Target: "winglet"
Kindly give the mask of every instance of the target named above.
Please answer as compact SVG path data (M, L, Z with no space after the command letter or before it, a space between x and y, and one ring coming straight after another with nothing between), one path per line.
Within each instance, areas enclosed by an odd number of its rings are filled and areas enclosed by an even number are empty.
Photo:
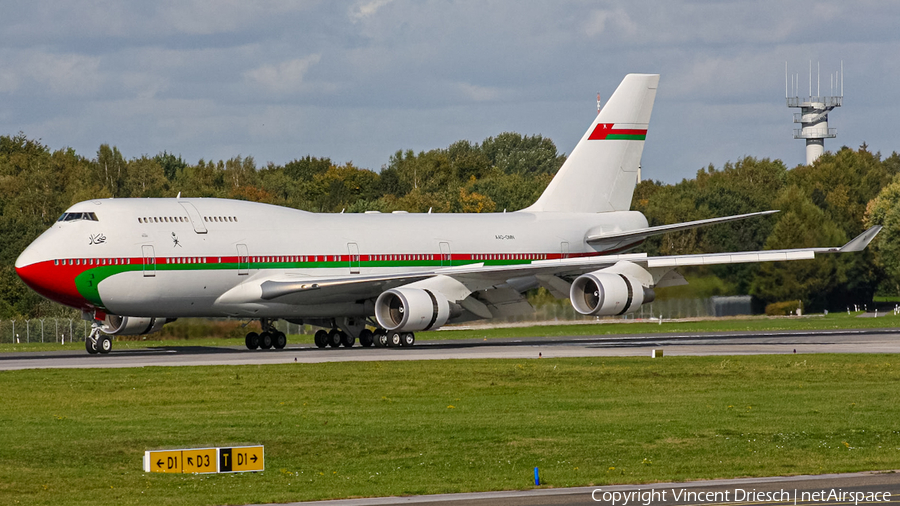
M838 250L840 252L856 252L864 250L868 245L881 230L883 226L878 225L871 227L847 243Z

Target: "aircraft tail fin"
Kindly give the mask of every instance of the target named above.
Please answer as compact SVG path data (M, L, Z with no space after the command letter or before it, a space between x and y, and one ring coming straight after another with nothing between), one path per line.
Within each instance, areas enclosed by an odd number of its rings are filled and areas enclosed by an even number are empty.
M624 79L597 116L551 182L535 204L522 210L526 212L577 212L590 213L629 210L637 179L641 156L659 80L659 74L629 74Z

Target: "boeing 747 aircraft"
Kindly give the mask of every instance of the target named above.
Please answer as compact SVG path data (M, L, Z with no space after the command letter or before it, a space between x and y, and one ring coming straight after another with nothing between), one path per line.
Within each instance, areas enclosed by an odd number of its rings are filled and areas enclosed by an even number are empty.
M517 212L489 214L319 214L253 202L198 198L92 200L75 204L17 258L14 268L24 282L44 297L79 310L94 323L85 345L89 353L108 353L113 345L110 336L147 334L178 317L228 317L261 320L262 333L247 333L247 348L284 348L287 339L272 324L278 319L324 327L314 335L317 346L389 346L412 346L416 331L436 329L446 324L519 314L532 310L522 293L542 285L558 298L569 298L579 314L600 316L628 314L654 299L654 288L686 283L674 269L679 266L810 259L821 253L861 251L881 229L875 226L842 247L654 257L627 251L652 235L763 215L773 211L652 227L640 212L629 211L659 75L628 74L535 204Z

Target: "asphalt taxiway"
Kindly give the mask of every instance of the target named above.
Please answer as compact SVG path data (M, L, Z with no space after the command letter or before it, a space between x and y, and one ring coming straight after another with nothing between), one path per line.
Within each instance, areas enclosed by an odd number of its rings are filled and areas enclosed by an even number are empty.
M430 506L580 506L594 505L605 506L760 506L835 506L888 504L900 502L900 472L888 471L804 476L707 480L682 483L660 483L637 485L623 485L477 493L357 499L294 503L285 506L321 505L326 506L352 506L426 504ZM644 494L645 502L634 496L625 504L621 495L635 492ZM613 505L613 499L618 491L620 499ZM645 494L656 491L654 496Z
M125 349L120 345L107 355L89 355L83 351L21 352L0 354L0 370L11 370L41 368L106 368L170 366L230 365L359 361L431 360L454 359L587 357L612 356L650 356L651 350L662 349L665 356L733 355L815 353L900 353L900 328L850 330L694 333L674 333L611 336L607 335L558 337L446 340L420 340L411 348L316 348L313 344L290 345L283 350L249 350L242 346L221 347L179 346L152 348Z

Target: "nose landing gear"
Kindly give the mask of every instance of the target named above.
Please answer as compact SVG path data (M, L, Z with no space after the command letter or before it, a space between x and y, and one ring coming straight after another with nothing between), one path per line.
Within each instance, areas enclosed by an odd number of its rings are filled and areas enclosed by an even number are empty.
M108 354L112 348L112 340L110 336L102 333L101 328L101 324L95 320L92 324L91 332L85 340L86 351L90 354Z

